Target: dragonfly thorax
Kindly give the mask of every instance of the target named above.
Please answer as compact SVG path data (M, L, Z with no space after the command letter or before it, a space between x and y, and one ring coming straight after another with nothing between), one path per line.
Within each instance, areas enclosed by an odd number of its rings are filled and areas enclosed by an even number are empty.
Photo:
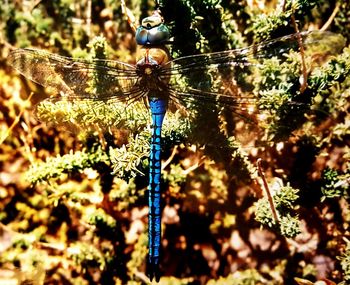
M154 92L162 92L166 91L169 80L170 79L161 74L165 64L169 63L170 57L169 52L166 47L143 47L139 49L139 59L136 65L136 72L141 79L141 85L144 90Z
M137 66L137 72L141 79L140 80L140 85L145 90L143 91L160 92L164 92L166 89L166 82L163 82L163 81L160 76L160 72L161 66L157 64L145 63L142 60L142 63L138 63Z
M159 73L159 69L160 67L158 64L146 63L143 61L139 62L138 62L136 66L137 67L136 71L139 76L142 77L146 77L151 76L151 77L155 76Z

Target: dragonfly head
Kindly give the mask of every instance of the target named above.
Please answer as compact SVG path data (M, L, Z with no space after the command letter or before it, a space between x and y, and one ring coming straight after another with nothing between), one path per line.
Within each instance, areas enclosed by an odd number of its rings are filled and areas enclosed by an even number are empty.
M136 40L137 44L144 46L159 45L163 44L169 40L170 34L168 27L164 24L164 20L159 11L155 11L152 15L143 19L141 25L137 28L136 33Z

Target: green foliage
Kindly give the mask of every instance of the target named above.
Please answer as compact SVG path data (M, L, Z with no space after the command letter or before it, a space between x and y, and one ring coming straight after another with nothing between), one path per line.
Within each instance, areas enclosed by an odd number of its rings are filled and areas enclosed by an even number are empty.
M288 24L287 18L288 19L289 19L291 15L291 13L281 13L277 12L277 14L267 14L269 15L263 14L257 15L257 16L254 23L252 27L252 31L254 31L256 40L259 42L269 37L276 30L282 27L285 28Z
M141 235L140 236L135 244L135 248L131 255L131 259L128 261L127 266L129 270L131 277L134 277L134 274L137 272L136 269L143 265L145 259L147 256L148 250L147 246L148 238L146 234L145 233Z
M292 31L294 30L292 17L295 17L296 21L300 21L303 22L305 15L310 14L312 9L316 6L320 7L323 3L320 1L302 1L287 0L284 9L275 10L268 14L258 14L253 20L252 27L251 25L250 30L254 33L254 37L255 41L259 42L263 40L279 34L280 32L285 33L286 30Z
M320 68L315 70L309 79L310 88L316 93L324 90L331 87L336 82L340 81L344 81L347 76L349 75L350 69L349 57L350 57L350 48L345 48L343 52L327 63L327 64ZM332 48L335 45L331 44Z
M113 169L113 174L121 178L128 179L131 177L135 177L138 175L146 175L137 168L140 164L143 171L147 162L150 149L149 140L149 136L144 136L140 135L137 135L134 139L130 139L127 145L123 145L122 147L118 148L110 149L109 153Z
M290 238L294 237L301 232L300 227L300 223L295 211L297 207L295 203L298 198L299 198L298 194L299 190L287 185L277 190L273 196L273 200L278 216L278 224L274 219L270 205L267 197L263 197L256 202L256 220L262 224L275 229L281 234L286 237Z
M35 183L48 180L52 178L60 177L64 173L72 173L79 172L85 169L93 166L102 162L107 162L107 156L102 152L101 148L97 148L94 152L90 153L84 152L77 152L55 157L49 157L45 163L41 162L36 163L31 166L27 173L28 178L31 183Z
M236 48L242 46L244 40L240 31L237 23L233 16L238 11L234 9L238 7L244 11L243 5L239 3L225 3L226 1L209 0L203 1L174 1L164 0L162 2L161 9L174 37L174 43L171 47L173 57L177 57L180 55L185 55Z
M88 214L85 218L85 221L89 224L96 227L100 232L100 236L101 234L102 236L106 234L106 232L114 232L116 228L116 220L112 217L106 214L103 209L98 209L92 213Z
M246 87L259 97L259 108L266 111L266 128L262 136L290 141L278 145L257 147L255 133L241 127L242 120L230 120L230 114L216 110L182 117L181 111L167 114L163 130L162 160L167 161L162 178L164 207L171 208L171 213L164 211L162 277L159 284L292 284L295 276L317 275L317 267L312 260L320 251L331 259L342 272L334 270L328 274L336 282L349 279L349 245L343 252L338 237L347 235L350 216L348 208L349 166L346 155L349 135L350 69L350 48L341 49L349 40L349 3L339 1L339 10L328 29L343 35L314 40L315 46L305 52L307 87L303 93L300 88L300 52L285 53L283 62L274 57L265 60L258 73L246 74L242 69L236 88L246 79L254 84ZM150 134L150 117L144 101L127 107L112 101L78 100L74 101L54 100L39 102L35 116L27 111L29 103L23 98L33 90L35 103L47 97L46 91L14 76L5 64L10 46L40 48L64 55L87 59L98 58L116 59L130 63L135 63L135 43L118 1L92 1L92 10L89 16L87 0L77 4L71 0L37 2L34 7L29 1L5 2L0 5L0 113L1 135L12 129L12 135L2 144L0 154L0 220L13 230L12 235L1 235L1 267L25 271L26 262L46 273L45 282L79 284L148 284L144 272L147 253L147 201L148 161ZM334 5L331 1L287 1L284 12L275 1L161 0L159 5L166 22L170 27L174 43L170 46L173 57L236 48L295 32L292 16L300 30L319 28L328 20ZM279 220L278 225L274 220L266 197L256 202L257 190L254 180L257 176L255 162L258 157L267 163L266 173L273 177L281 177L285 186L275 191L273 197ZM267 230L273 246L257 248L252 245L251 237L261 224L280 234L276 235ZM155 5L154 1L134 1L125 1L138 20L149 13ZM309 249L310 243L302 238L287 246L284 237L294 237L302 231L302 235L317 236L309 242L317 244L317 250ZM103 73L91 72L90 89L98 91ZM19 124L11 129L12 124L20 110L24 111ZM287 102L296 101L309 104L309 110ZM234 232L242 241L235 245ZM43 285L45 274L41 274L38 282ZM300 227L300 218L306 223L306 229ZM50 126L38 125L36 118ZM323 64L328 54L332 55L331 60ZM335 244L330 251L324 244ZM309 57L321 51L323 56ZM310 265L307 271L302 264Z
M300 222L298 217L296 216L290 216L290 214L288 213L281 217L281 219L279 227L281 234L282 235L289 238L293 238L297 236L297 235L301 233L300 226Z
M179 165L170 165L170 169L168 172L164 173L164 181L167 181L170 187L176 188L182 185L186 180L187 175L183 168Z
M88 46L91 50L91 58L94 59L107 59L107 50L106 52L107 43L105 38L101 36L97 37L95 37L88 45ZM104 73L103 75L103 70L97 68L93 71L92 75L92 79L91 77L89 89L91 89L92 94L98 94L102 92L104 87L102 83L104 82L103 79Z
M127 209L130 205L135 204L135 203L140 197L144 197L145 193L145 189L136 189L136 185L134 180L132 178L127 184L124 180L120 179L115 179L117 180L113 185L113 187L109 193L109 197L110 201L114 202L118 202L118 210L123 211L121 210Z
M350 28L348 20L350 15L350 11L349 6L350 8L350 3L346 1L340 1L342 2L338 2L338 4L340 7L339 11L336 15L334 21L334 25L339 32L348 38L349 38Z
M90 100L86 100L75 102L61 100L56 102L52 101L44 101L39 104L37 108L37 115L40 120L48 123L49 124L63 126L67 129L74 132L80 132L89 133L96 131L96 126L99 126L103 130L119 128L131 129L131 130L136 132L142 130L148 121L148 117L145 109L140 105L135 104L132 108L126 107L120 104L112 104Z
M80 242L78 243L72 244L67 250L69 256L76 264L82 266L83 270L84 271L91 267L96 267L100 269L100 270L104 270L106 265L104 257L102 253L93 246L89 244L85 244Z
M347 240L347 245L345 251L341 257L339 258L340 260L342 269L344 273L344 281L339 284L347 284L348 281L350 281L350 242L348 241Z
M348 191L349 187L350 171L350 165L348 162L346 171L342 174L338 173L338 171L333 169L327 168L323 171L323 185L321 189L323 195L324 195L323 199L330 198L330 199L343 197L347 199L349 199L349 195L350 193Z
M212 280L207 283L207 285L220 285L229 284L246 285L250 285L250 284L254 285L267 284L272 285L277 283L267 281L266 279L255 270L251 269L252 270L247 270L231 275L230 274L227 278L222 277L217 280Z

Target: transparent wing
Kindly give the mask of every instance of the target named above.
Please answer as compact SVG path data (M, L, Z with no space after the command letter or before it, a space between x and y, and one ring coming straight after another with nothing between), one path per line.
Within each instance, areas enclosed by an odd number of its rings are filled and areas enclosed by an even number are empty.
M8 61L16 70L29 79L47 88L49 92L73 100L79 99L100 100L106 100L111 99L126 102L135 100L141 93L139 82L135 66L124 63L118 61L97 59L91 60L75 59L61 56L40 50L30 49L19 49L10 53Z
M241 49L183 57L173 60L166 65L160 74L170 77L169 90L171 99L189 109L199 109L198 114L203 122L209 111L225 110L225 114L231 114L235 122L243 120L252 124L248 129L262 124L268 126L272 122L263 114L262 109L272 110L275 116L282 120L284 131L297 127L296 120L304 116L304 112L309 110L312 99L306 94L302 94L300 81L306 77L316 65L324 61L327 55L338 53L345 45L344 39L339 35L327 32L316 31L294 34ZM208 126L203 123L202 130ZM302 58L305 64L304 69Z
M322 52L333 51L343 48L346 40L340 35L324 31L311 31L292 34L272 40L267 41L245 48L212 53L193 55L183 57L175 59L167 63L164 67L162 74L179 75L190 74L199 70L205 71L211 68L215 68L219 69L225 67L239 67L250 66L255 63L250 61L260 59L271 58L275 56L281 56L291 50L295 50L299 51L301 46L305 49L313 50L315 49L319 50L321 46L326 49Z
M279 60L279 65L289 60L287 54L291 51L299 51L297 57L301 62L300 48L303 49L302 53L305 59L312 55L318 54L318 60L328 54L336 54L345 45L344 38L334 33L315 31L293 34L246 48L205 54L182 57L169 62L162 70L161 75L171 77L171 81L169 87L172 93L173 97L177 97L181 101L185 101L191 98L198 98L199 101L208 103L211 102L229 107L235 110L239 110L239 105L250 104L254 101L255 96L252 91L255 90L259 91L256 86L260 83L258 73L260 71L268 70L268 66L272 62L266 62L267 59L274 59ZM300 78L302 68L300 66L298 70L290 70L295 73L294 77ZM261 86L264 87L274 87L272 86Z

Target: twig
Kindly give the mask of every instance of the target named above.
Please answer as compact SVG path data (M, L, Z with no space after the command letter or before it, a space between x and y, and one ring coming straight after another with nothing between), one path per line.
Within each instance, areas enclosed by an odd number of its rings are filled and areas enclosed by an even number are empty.
M43 0L36 0L33 4L31 10L31 11L35 9L42 1Z
M122 12L125 16L126 15L129 25L133 31L134 32L136 32L137 27L135 23L136 23L136 21L135 17L131 11L132 10L128 9L125 3L125 0L121 0L121 6Z
M303 93L307 87L307 73L305 61L305 51L298 27L295 19L294 12L291 17L292 23L296 32L297 36L297 39L300 50L302 67L302 80L300 88L300 92Z
M195 164L191 166L185 170L184 169L184 174L186 175L199 167L204 163L206 157L204 156L202 156L200 160ZM162 164L162 170L163 170L170 164L174 157L177 151L178 147L179 146L175 146L169 158L163 163Z
M86 28L87 34L90 40L91 36L91 25L92 19L91 21L92 7L92 2L93 1L89 0L87 2L87 11Z
M0 43L2 44L11 50L12 50L16 49L17 48L8 42L4 40L3 39L1 34L0 36Z
M350 184L350 178L348 178L344 180L339 180L338 182L334 184L334 188L346 186L347 188Z
M286 2L286 0L282 0L280 5L282 12L285 12Z
M1 145L10 134L14 128L18 123L25 110L25 107L23 107L20 111L20 112L15 118L15 119L9 128L4 132L0 138L0 143ZM31 93L28 98L27 98L25 102L26 102L30 101L33 95L33 93Z
M334 19L340 8L340 2L337 2L335 7L331 15L327 21L320 30L323 31L327 30L328 28L331 24Z
M202 156L200 160L195 164L185 170L184 169L184 174L186 175L191 172L198 168L199 167L204 163L206 157L204 156Z
M263 182L263 184L270 206L272 213L274 219L276 224L279 224L279 221L277 211L275 207L273 199L267 182L264 174L261 167L261 161L260 157L257 161L258 172Z
M177 151L178 147L179 146L175 146L173 149L173 150L170 156L162 165L162 170L163 170L170 164L174 157Z
M143 273L136 270L133 270L133 274L142 281L146 284L153 284L149 281L151 280Z
M160 2L159 0L155 0L155 5L156 9L159 9L160 5L159 1Z

